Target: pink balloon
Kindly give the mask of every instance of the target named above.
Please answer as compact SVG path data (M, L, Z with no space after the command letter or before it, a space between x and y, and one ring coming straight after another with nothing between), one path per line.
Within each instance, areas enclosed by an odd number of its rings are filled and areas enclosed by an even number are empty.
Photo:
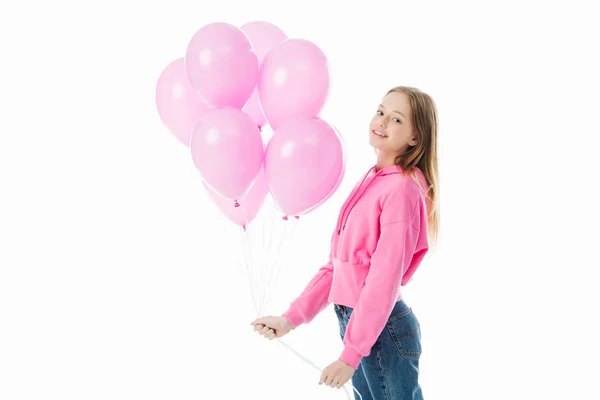
M254 183L248 192L239 201L240 207L235 207L231 200L221 196L204 183L203 184L211 199L229 220L238 225L245 227L255 219L264 202L269 190L264 172L260 171Z
M251 43L260 63L266 55L273 47L275 45L287 39L286 34L279 28L275 25L265 21L253 21L242 25L240 29L247 35Z
M185 67L184 58L179 58L171 63L164 69L159 78L156 86L155 99L158 112L163 123L176 138L186 146L189 146L190 138L194 127L201 116L210 110L208 106L196 93L190 83L186 73Z
M191 136L190 146L193 162L206 184L222 196L232 200L239 200L248 190L257 176L263 165L264 155L264 148L260 132L257 126L251 118L240 110L230 107L226 107L210 111L201 117Z
M280 126L275 132L266 149L265 162L265 172L271 193L279 210L289 216L295 216L307 213L317 208L332 195L339 186L345 170L343 145L339 133L324 121L318 118L302 118L288 121Z
M256 85L258 73L258 61L249 40L242 30L232 25L225 23L212 23L201 28L192 38L187 48L185 60L187 72L191 84L206 103L215 108L229 106L241 109L250 97Z
M257 89L255 89L252 94L245 106L244 105L243 111L251 117L255 122L259 128L261 128L268 123L265 117L259 102L258 93Z
M297 39L288 39L274 47L265 57L260 67L258 79L258 89L261 106L268 122L275 130L282 122L295 117L316 117L320 114L328 94L330 77L327 60L323 52L313 43L305 40Z
M270 23L263 21L255 21L244 24L241 28L249 39L258 58L259 66L268 52L277 44L287 39L287 37L281 29ZM258 90L255 88L250 98L243 109L257 124L260 127L264 126L267 122L259 102Z

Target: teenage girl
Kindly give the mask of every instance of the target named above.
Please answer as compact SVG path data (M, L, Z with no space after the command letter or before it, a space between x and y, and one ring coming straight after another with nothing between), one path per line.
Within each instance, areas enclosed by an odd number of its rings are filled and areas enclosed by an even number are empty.
M269 316L252 321L255 330L268 339L280 338L303 323L307 323L332 302L339 322L344 349L339 358L323 371L319 384L340 388L350 380L364 400L403 400L423 398L418 376L421 351L421 334L419 320L402 297L401 288L409 282L429 249L429 243L437 241L439 226L438 197L437 114L435 103L430 96L416 88L403 86L392 89L384 96L369 126L369 140L377 154L377 162L358 183L342 207L332 237L329 259L282 316Z

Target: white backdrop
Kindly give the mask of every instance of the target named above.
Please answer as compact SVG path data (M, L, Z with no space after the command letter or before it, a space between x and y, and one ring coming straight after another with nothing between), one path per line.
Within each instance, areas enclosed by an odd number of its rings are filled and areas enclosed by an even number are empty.
M546 2L360 2L306 1L302 2L106 1L98 2L5 2L0 8L1 71L0 76L0 399L345 399L344 392L318 386L319 373L276 343L259 338L248 324L254 317L246 278L232 260L235 235L223 235L224 220L205 194L188 152L161 124L154 103L155 82L165 65L184 54L189 39L204 24L221 21L239 25L252 20L272 21L292 37L308 39L320 46L330 61L332 83L330 96L321 116L340 130L347 148L347 176L336 194L324 206L299 220L268 313L281 314L326 259L330 234L340 205L352 186L375 160L367 138L367 126L383 94L393 85L419 86L436 100L440 119L441 236L438 251L427 257L403 294L422 326L421 383L425 399L599 399L598 377L598 249L598 99L597 22L590 2L551 5ZM330 307L311 324L292 333L287 342L323 367L336 359L342 348L333 311Z

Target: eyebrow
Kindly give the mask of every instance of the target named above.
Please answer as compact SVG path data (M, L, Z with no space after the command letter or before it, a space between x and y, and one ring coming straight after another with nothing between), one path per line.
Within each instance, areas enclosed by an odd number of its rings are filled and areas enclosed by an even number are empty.
M395 112L401 115L406 118L406 116L402 113L398 111L394 110L391 111L394 112ZM380 107L385 109L385 107L381 104L380 103Z

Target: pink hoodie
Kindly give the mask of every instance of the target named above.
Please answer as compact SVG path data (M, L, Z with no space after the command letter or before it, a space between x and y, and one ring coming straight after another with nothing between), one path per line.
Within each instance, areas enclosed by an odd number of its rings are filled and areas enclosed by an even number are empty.
M336 227L331 238L331 248L328 263L320 269L298 298L293 301L284 315L295 328L304 323L308 323L331 302L353 308L344 339L344 349L339 359L356 369L362 358L369 355L372 347L383 330L396 302L401 299L400 286L404 286L409 282L428 250L426 201L422 191L413 179L395 165L376 172L374 166L353 190L341 209ZM420 169L414 169L424 191L428 185Z

